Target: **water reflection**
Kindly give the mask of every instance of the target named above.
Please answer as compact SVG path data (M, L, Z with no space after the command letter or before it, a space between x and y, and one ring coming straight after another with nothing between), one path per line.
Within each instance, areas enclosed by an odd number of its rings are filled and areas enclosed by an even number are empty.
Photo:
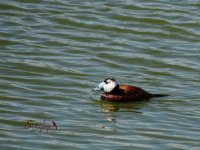
M139 111L137 110L143 107L141 106L144 106L146 103L146 101L138 102L131 102L121 103L111 102L105 101L101 101L100 106L101 104L101 108L103 112L119 112L117 111L122 112L128 112L143 113Z
M142 109L147 102L146 101L140 102L132 102L120 103L105 101L100 101L100 104L101 110L104 114L104 116L106 120L107 121L102 123L101 122L100 127L110 129L114 131L116 131L116 130L117 116L116 112L124 112L137 113L141 114L143 112L141 111L140 110L141 107Z

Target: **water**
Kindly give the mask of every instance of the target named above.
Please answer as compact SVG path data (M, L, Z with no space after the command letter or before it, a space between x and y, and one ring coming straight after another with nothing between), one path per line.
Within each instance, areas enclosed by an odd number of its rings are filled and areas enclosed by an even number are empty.
M0 1L0 29L1 35L0 46L0 108L0 141L2 150L18 149L22 150L33 149L134 149L148 150L153 149L165 149L198 150L200 146L199 142L200 138L199 120L200 110L199 94L200 64L200 4L198 0L181 1L177 0L169 1L126 1L118 0L113 2L109 1L74 0L68 1L57 0L45 1L40 0L34 1L16 0ZM163 93L172 95L168 97L150 99L150 101L127 103L110 103L100 101L100 93L94 93L90 90L109 76L115 77L120 83L126 83L138 86L152 93ZM44 119L50 126L53 119L56 123L59 130L51 129L47 133L44 128L41 132L34 128L24 129L28 119L41 124Z

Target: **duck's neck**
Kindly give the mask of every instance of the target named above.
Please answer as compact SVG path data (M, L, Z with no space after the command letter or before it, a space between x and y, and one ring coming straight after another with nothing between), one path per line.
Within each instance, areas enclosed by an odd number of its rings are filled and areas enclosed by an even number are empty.
M116 95L123 95L123 90L120 89L118 84L110 93L109 91L109 94Z

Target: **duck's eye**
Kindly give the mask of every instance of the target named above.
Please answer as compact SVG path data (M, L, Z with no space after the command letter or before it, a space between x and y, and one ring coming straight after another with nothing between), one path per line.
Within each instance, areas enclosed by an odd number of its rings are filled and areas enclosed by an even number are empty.
M111 82L108 80L103 81L106 83L104 84L109 84Z

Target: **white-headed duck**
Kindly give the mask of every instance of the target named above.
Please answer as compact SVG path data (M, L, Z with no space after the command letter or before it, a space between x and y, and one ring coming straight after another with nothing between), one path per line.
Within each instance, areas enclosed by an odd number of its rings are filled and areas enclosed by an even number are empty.
M95 91L99 91L103 90L105 92L101 95L101 99L104 100L120 102L129 101L133 101L146 100L155 97L160 97L167 96L169 95L161 94L152 94L138 87L129 85L122 84L118 84L116 80L113 78L106 78L103 83L102 81L97 87L92 90Z

